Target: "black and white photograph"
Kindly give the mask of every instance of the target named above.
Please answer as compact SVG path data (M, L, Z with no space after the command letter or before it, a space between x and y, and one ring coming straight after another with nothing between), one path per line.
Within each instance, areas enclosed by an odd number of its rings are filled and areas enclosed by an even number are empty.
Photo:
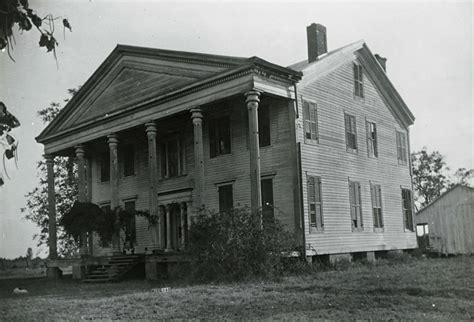
M263 1L0 0L0 321L125 320L431 320L453 321L474 319L474 208L473 1Z

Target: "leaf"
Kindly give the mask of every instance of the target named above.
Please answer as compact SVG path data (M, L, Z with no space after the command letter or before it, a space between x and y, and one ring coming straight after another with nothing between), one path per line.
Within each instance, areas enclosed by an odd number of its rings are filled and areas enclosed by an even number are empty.
M64 27L68 29L72 32L72 28L70 24L67 19L63 19L63 23Z

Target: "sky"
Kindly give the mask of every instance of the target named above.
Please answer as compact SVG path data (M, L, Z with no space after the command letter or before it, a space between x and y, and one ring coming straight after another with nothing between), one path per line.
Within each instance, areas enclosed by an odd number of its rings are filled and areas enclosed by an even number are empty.
M285 67L307 58L306 26L314 22L327 26L328 49L332 50L363 38L371 51L387 58L387 74L415 116L415 124L411 128L411 151L420 150L423 146L443 153L450 168L474 168L473 111L473 54L472 24L473 10L471 2L331 2L290 2L206 2L112 1L84 0L38 1L30 0L30 5L41 17L51 12L54 16L66 17L72 25L72 32L64 31L59 22L54 33L60 44L57 51L58 62L42 48L38 47L39 34L35 30L22 34L16 32L13 56L16 62L10 60L6 52L0 52L0 98L23 125L13 132L19 142L18 171L10 161L6 165L10 178L0 190L0 257L13 258L25 254L28 247L32 247L35 253L43 254L32 237L39 229L24 219L20 209L25 207L25 194L38 184L36 164L42 157L43 147L34 140L44 127L36 115L37 111L53 102L68 98L67 89L83 84L117 44L123 44L177 50L246 57L257 56Z

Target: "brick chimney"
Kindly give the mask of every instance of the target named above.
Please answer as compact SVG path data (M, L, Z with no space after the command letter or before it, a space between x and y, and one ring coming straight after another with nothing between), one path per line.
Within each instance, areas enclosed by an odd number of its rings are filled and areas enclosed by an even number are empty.
M378 54L376 54L374 55L377 60L385 72L386 72L386 64L387 58L381 56Z
M327 46L326 27L320 24L313 23L307 27L307 34L308 56L308 62L310 63L316 61L319 57L327 52Z

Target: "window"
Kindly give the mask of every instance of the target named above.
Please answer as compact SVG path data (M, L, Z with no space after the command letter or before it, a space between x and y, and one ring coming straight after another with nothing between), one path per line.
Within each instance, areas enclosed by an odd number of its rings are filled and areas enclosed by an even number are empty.
M413 225L412 210L412 197L411 190L402 188L402 205L404 221L404 228L411 231L414 231Z
M356 152L357 150L357 146L356 125L356 120L354 116L347 114L345 114L345 123L346 143L346 147L347 151Z
M134 152L134 148L133 144L127 144L122 148L123 168L123 173L125 177L130 176L135 174L134 168L135 164L134 165L135 159Z
M367 142L368 156L371 157L378 157L377 136L376 124L372 122L366 122L367 136Z
M363 73L362 66L358 64L354 63L353 65L354 77L354 94L359 97L364 97L363 82Z
M317 142L319 138L318 135L318 128L317 111L316 104L311 102L304 101L303 104L304 129L305 133L305 142Z
M396 132L397 154L398 162L399 164L406 165L407 163L407 152L406 137L405 133L397 131Z
M259 138L259 146L262 147L271 145L270 124L270 110L268 105L263 105L258 108L258 116Z
M226 185L222 185L218 187L219 207L219 212L227 212L233 209L233 188L232 184L228 184Z
M361 197L360 185L359 182L349 181L350 210L352 227L353 230L362 230L363 228L362 218Z
M136 242L136 238L135 219L135 200L124 201L124 207L126 212L131 213L133 214L126 223L125 228L125 242L129 241L134 242Z
M209 139L210 153L210 157L213 158L217 156L231 153L230 123L229 117L222 117L222 118L211 120L209 122Z
M162 178L170 178L186 174L185 167L185 147L184 140L181 140L176 136L172 138L165 141L161 144L161 170Z
M424 223L422 224L417 224L417 228L416 232L418 237L420 237L427 236L429 233L429 229L428 224Z
M274 211L273 188L273 180L270 178L266 179L261 179L261 191L262 207L263 223L274 223Z
M109 152L105 152L107 153L103 153L100 158L100 178L101 182L106 182L110 180L110 156Z
M308 203L310 226L310 230L322 230L324 226L323 218L322 205L321 178L317 177L309 176L307 179L308 199Z
M381 186L379 185L375 185L371 184L371 195L373 214L374 227L377 231L377 229L382 229L384 226L383 222L382 207L381 190Z

